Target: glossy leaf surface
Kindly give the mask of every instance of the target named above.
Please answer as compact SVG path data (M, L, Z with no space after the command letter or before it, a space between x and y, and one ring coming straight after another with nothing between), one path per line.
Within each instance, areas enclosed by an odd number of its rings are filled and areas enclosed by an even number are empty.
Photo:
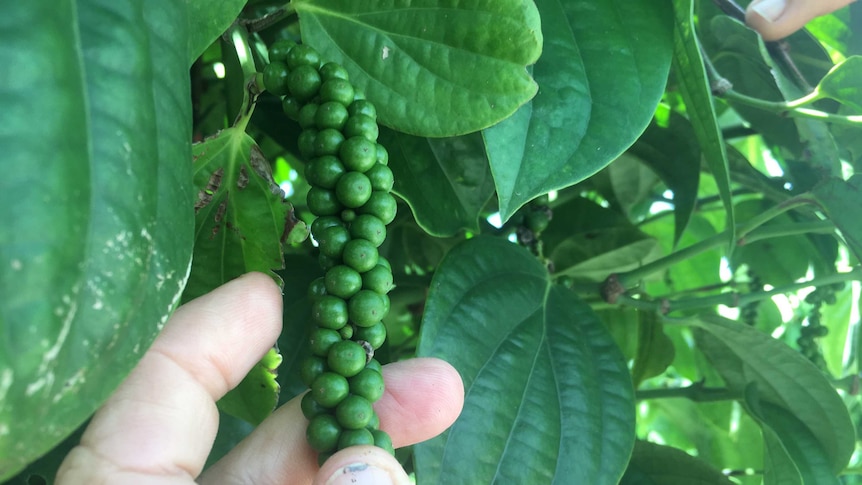
M340 0L302 0L292 2L300 17L303 40L320 51L325 59L343 64L350 73L354 84L377 104L381 123L405 133L423 136L453 136L480 130L507 117L536 93L536 85L525 69L536 61L542 49L542 34L539 17L533 2L525 0L363 0L347 2Z
M484 132L503 220L507 219L526 202L551 190L570 186L596 173L632 144L648 124L663 92L670 64L671 46L669 7L665 2L643 2L568 0L563 1L539 0L536 4L542 17L542 27L545 43L541 57L532 71L540 90L533 100L508 119Z
M0 149L6 170L0 196L7 215L0 233L0 384L0 480L8 477L54 446L80 425L110 394L141 357L177 303L188 273L192 240L190 120L186 5L180 1L21 1L4 5L0 26L0 105Z
M571 483L616 484L622 474L633 445L634 403L630 376L618 348L594 313L567 289L550 283L546 269L531 254L507 241L480 237L469 240L451 250L436 272L427 301L418 354L444 358L460 371L466 387L466 403L460 418L443 435L416 446L417 474L419 481L433 483Z

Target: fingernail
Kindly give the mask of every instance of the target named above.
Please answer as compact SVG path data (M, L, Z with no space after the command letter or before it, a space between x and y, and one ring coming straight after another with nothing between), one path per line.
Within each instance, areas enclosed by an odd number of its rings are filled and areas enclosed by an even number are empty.
M390 474L386 471L382 469L366 463L353 463L340 469L335 473L326 481L326 485L391 485L394 483Z
M770 22L775 22L785 11L787 4L786 0L763 0L751 6L750 8L766 20Z

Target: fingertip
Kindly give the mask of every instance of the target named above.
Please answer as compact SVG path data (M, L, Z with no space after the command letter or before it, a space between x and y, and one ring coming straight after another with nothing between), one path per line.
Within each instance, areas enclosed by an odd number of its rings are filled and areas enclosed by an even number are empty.
M816 17L830 13L851 3L856 0L821 0L817 1L795 0L755 0L746 8L746 24L760 34L765 41L775 41L788 36L805 26L808 22Z
M405 471L394 457L382 449L372 446L355 446L340 451L331 456L323 465L313 481L313 485L407 485L411 482Z
M383 367L386 384L386 393L376 406L381 420L381 428L391 434L394 446L399 447L432 438L453 424L462 411L464 400L464 386L460 375L454 367L449 363L437 358L415 358L389 365ZM415 423L410 433L404 433L403 423ZM421 389L421 395L417 395L417 389Z

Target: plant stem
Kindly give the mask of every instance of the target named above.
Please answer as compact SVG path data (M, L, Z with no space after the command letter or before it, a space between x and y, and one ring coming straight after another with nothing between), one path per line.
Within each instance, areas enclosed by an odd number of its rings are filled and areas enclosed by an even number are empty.
M263 89L257 84L257 67L256 67L248 38L249 33L245 26L238 22L235 22L225 35L229 38L231 43L234 47L243 73L243 76L246 81L242 106L233 125L244 130L246 127L253 113L257 98Z
M736 391L732 391L726 388L716 388L706 387L702 381L685 387L657 389L638 390L635 397L637 401L649 399L674 398L685 398L697 402L708 402L737 400L743 397L741 392Z
M774 113L783 117L809 118L846 126L859 126L862 122L862 115L839 115L802 107L802 106L822 98L817 91L796 100L785 102L768 101L741 94L731 89L720 92L720 97L756 108Z
M642 279L652 274L663 270L697 255L723 245L726 241L728 236L728 230L711 237L633 270L616 275L616 279L623 289L633 287ZM802 194L780 203L736 227L737 244L741 245L748 242L747 237L758 228L770 220L788 211L800 206L817 203L805 194ZM811 227L806 225L795 230L789 225L782 225L778 235L804 234ZM762 234L753 235L759 240L768 237L775 237L768 235L776 229L772 228Z
M666 298L658 298L650 300L638 299L626 294L618 296L616 303L647 311L651 311L666 314L675 311L709 308L719 305L724 305L730 307L740 307L771 298L772 296L794 292L809 287L818 287L847 281L862 280L862 267L858 267L848 272L836 273L775 288L771 290L747 293L727 292L716 295L696 298L673 300Z
M287 17L295 13L295 7L289 2L261 17L253 19L242 19L238 21L246 27L247 31L252 33L261 31Z

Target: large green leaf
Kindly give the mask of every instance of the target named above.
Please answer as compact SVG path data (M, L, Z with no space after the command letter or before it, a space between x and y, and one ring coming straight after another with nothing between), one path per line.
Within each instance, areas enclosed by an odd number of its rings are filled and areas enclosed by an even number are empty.
M543 46L539 15L531 0L391 0L384 2L372 0L298 0L290 3L299 14L303 41L320 50L324 58L344 65L350 73L352 82L377 104L380 122L401 132L424 136L453 136L480 130L509 116L536 93L537 87L524 68L537 60Z
M711 93L711 86L707 78L699 43L695 35L693 17L693 0L674 0L675 21L674 26L674 51L673 64L680 91L685 103L687 112L707 165L713 175L726 211L726 227L730 229L728 243L732 244L735 238L733 228L735 224L730 184L727 154L724 142L716 118L716 112Z
M441 436L416 446L417 477L421 483L563 483L616 484L625 468L634 440L634 404L631 379L621 354L605 328L588 306L560 285L551 285L546 268L524 249L505 240L482 237L469 240L453 249L437 269L428 295L418 355L440 357L453 364L460 373L467 389L464 410L453 426Z
M785 410L810 432L824 452L833 472L838 472L845 467L855 448L854 428L846 407L834 388L817 367L783 343L750 327L712 315L705 315L695 331L699 347L721 375L729 387L742 391L752 384L756 385L761 404L770 404Z
M733 483L719 471L701 460L690 455L679 449L643 441L637 441L635 446L630 463L619 485L729 485Z
M188 44L189 64L193 63L219 35L225 32L241 11L247 0L221 0L217 3L210 0L185 0L188 7L189 31L189 40Z
M380 141L390 152L390 163L395 179L394 192L405 199L412 210L418 224L428 233L437 236L451 236L464 229L478 232L478 217L492 195L494 189L481 136L474 134L458 137L432 139L407 135L384 129L381 133Z
M508 219L524 203L551 190L569 186L587 178L607 165L634 142L648 124L662 95L670 65L671 49L669 5L663 1L646 2L571 0L540 0L536 2L541 14L545 45L542 55L532 71L540 89L535 99L502 123L484 132L503 218Z
M0 144L5 170L0 197L6 213L0 239L0 367L0 480L10 476L70 434L102 403L137 362L177 303L188 272L192 235L190 151L190 127L186 4L166 1L58 1L36 0L5 4L0 21Z
M280 188L273 181L269 163L251 137L240 127L225 129L216 136L194 146L194 182L198 192L198 199L195 205L195 232L194 259L188 284L182 297L186 301L209 292L221 285L250 271L259 271L269 274L279 281L273 270L281 269L284 265L281 243L297 224ZM219 401L221 409L254 424L261 422L277 405L279 388L274 375L281 358L275 354L266 357L254 367L241 383Z

